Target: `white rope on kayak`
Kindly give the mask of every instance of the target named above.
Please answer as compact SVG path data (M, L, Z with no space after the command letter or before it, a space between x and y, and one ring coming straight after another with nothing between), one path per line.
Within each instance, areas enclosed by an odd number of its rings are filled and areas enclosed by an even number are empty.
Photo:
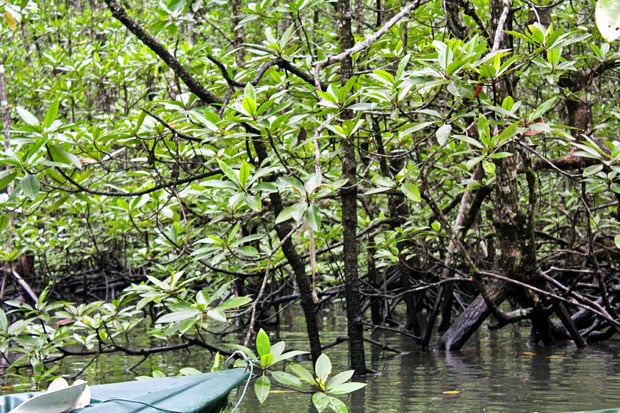
M239 399L231 411L231 413L235 413L244 399L251 380L253 375L253 369L254 365L252 360L251 360L241 351L237 350L230 355L226 361L224 365L228 365L230 361L238 356L242 358L246 363L249 370L249 375L246 381Z
M161 408L149 403L139 401L120 398L113 398L109 399L106 399L97 404L101 404L113 402L120 402L137 404L154 409L161 412L166 413L185 413L185 412L166 409L165 408Z

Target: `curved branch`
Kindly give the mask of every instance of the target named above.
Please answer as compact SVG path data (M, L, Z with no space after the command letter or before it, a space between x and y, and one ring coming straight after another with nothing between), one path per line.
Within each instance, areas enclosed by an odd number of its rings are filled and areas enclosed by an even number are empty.
M225 80L230 87L244 87L246 83L240 82L239 82L231 78L224 64L216 59L215 58L215 57L211 55L207 55L206 57L219 68Z
M91 189L77 182L68 175L60 168L56 168L57 172L71 184L77 188L77 190L70 191L72 190L63 189L67 192L84 192L95 195L118 197L135 197L140 196L154 192L158 190L196 181L208 177L221 173L221 170L211 170L201 174L181 179L177 179L173 182L168 182L157 185L150 188L135 192L100 191Z
M176 58L155 38L146 32L143 27L131 18L117 0L104 0L114 17L118 20L143 43L167 64L175 73L182 80L192 93L196 94L204 103L211 105L217 105L222 104L222 99L204 88Z
M310 85L315 86L315 81L313 77L309 74L302 71L302 70L295 66L290 62L281 57L277 57L276 62L277 66L291 73L300 78ZM324 91L327 89L327 85L319 81L320 89Z
M569 72L569 74L560 78L558 82L559 87L568 88L572 93L587 88L593 80L601 75L608 70L615 68L620 67L620 60L605 60L593 66L590 70Z
M380 29L372 35L363 41L359 42L337 55L329 57L315 63L314 74L314 84L317 89L321 89L321 84L319 75L322 68L331 64L342 61L347 58L360 51L367 48L371 45L387 32L397 23L413 10L429 0L417 0L404 7L400 12L395 15Z

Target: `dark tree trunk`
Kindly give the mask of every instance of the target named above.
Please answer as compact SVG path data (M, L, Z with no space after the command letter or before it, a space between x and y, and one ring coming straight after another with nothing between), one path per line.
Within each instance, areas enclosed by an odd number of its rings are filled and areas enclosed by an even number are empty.
M316 361L322 350L315 304L313 300L312 288L304 264L294 246L289 235L292 228L288 223L281 223L275 226L280 239L286 238L282 246L282 250L293 270L301 297L302 307L304 313L311 353L313 361ZM281 200L278 193L270 195L270 197L275 211L280 211L283 209Z
M281 248L295 275L295 279L301 296L302 308L304 313L311 353L313 361L316 361L322 350L319 331L317 315L316 313L317 309L313 299L313 294L311 284L302 259L296 250L291 240L290 234L293 228L288 221L286 221L275 225L276 231L280 240L284 240ZM264 144L259 135L255 133L253 142L260 164L267 158L267 152ZM275 216L277 216L284 208L280 194L277 192L270 194L270 198Z
M437 344L437 348L441 350L452 351L459 350L466 342L478 329L491 313L482 295L478 295L465 311L458 316L453 322L450 327L442 336ZM495 302L500 302L504 300L508 291L508 287L504 284L498 284L490 288L489 295Z
M241 68L245 68L245 50L244 46L245 40L245 35L243 26L239 26L239 24L243 18L242 11L243 3L242 5L242 0L232 0L231 3L232 9L232 13L231 20L234 26L234 35L233 39L234 45L236 49L235 55L236 61L236 65Z
M342 174L347 183L340 191L342 210L343 242L343 252L347 322L347 328L349 340L349 350L351 367L357 375L367 374L365 359L363 329L363 318L360 307L360 284L357 257L358 253L357 234L357 195L356 158L354 137L342 140ZM338 26L340 45L342 51L352 47L354 43L351 22L352 18L349 0L339 0L337 6ZM352 76L353 70L352 57L341 60L341 83L345 84ZM353 119L353 112L346 110L340 115L344 119Z
M536 182L529 168L530 164L525 154L519 152L515 143L503 146L502 151L511 152L512 156L496 160L493 223L496 236L497 268L500 273L509 278L530 283L536 273L537 265L534 238L534 220L536 205ZM530 306L534 304L533 297L525 291L515 291L504 285L496 282L486 284L476 273L475 278L482 293L470 305L451 325L439 342L438 347L447 350L458 350L478 328L491 312L497 315L501 315L497 307L506 297L508 293L514 293L520 303ZM491 26L493 50L511 48L511 39L503 31L511 28L511 14L510 5L501 0L492 0L490 5L491 13ZM494 80L493 89L493 97L498 105L504 98L512 94L512 82L507 76ZM542 310L533 312L536 316L534 332L547 343L550 336L548 318ZM519 160L526 171L526 180L529 198L525 207L521 206L519 187ZM499 133L498 129L490 131L492 135Z

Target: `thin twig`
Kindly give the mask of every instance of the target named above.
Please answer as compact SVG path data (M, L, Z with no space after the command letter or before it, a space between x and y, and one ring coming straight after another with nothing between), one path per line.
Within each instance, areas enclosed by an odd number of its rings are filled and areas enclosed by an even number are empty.
M372 35L363 41L357 43L352 47L343 51L339 55L332 56L315 63L314 72L314 82L316 89L321 90L320 73L321 69L326 66L343 60L362 50L367 48L371 45L392 28L397 23L413 10L422 4L427 2L429 0L419 0L409 4L398 13L395 15L382 27Z

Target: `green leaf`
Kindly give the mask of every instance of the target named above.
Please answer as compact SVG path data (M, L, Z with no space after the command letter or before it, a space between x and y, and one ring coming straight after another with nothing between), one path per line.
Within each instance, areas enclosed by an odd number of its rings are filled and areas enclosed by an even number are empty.
M1 309L0 310L0 331L3 335L6 334L8 327L8 322L5 311Z
M158 288L164 290L168 290L170 287L170 285L160 280L155 277L148 275L147 276L147 280L148 280L152 283Z
M162 378L166 377L166 374L160 370L159 369L155 369L154 371L153 369L152 376L154 378Z
M158 318L156 322L160 324L171 323L185 320L190 319L197 317L200 313L200 311L196 309L187 309L189 310L176 311L169 313L165 314Z
M50 106L47 112L43 122L43 126L48 129L56 119L58 113L59 105L60 102L57 98Z
M333 388L331 387L337 386L346 382L350 380L354 374L354 370L348 370L336 374L330 379L328 385L328 389Z
M307 205L304 203L299 202L283 209L278 215L275 222L277 224L284 222L292 218L295 222L299 222L299 221L305 212Z
M308 354L308 352L306 351L294 350L282 354L282 355L276 357L273 362L274 363L281 361L286 360L302 355Z
M487 147L491 146L490 132L490 128L488 119L483 115L479 116L477 124L478 128L478 133L480 141Z
M328 406L329 404L328 396L325 394L321 392L317 392L313 394L312 399L313 404L319 413L323 412Z
M395 82L394 76L390 73L386 71L381 69L378 69L369 75L370 77L387 86L392 86Z
M322 353L318 358L315 364L315 372L317 376L323 383L327 383L328 378L331 373L332 367L331 362L328 356Z
M7 187L11 182L13 182L16 176L16 173L14 169L7 169L3 171L0 171L0 191Z
M546 54L547 60L553 67L557 66L560 62L561 57L562 55L562 48L560 47L554 47L556 48L552 48L548 49Z
M239 180L237 173L227 164L219 159L217 159L218 164L220 169L225 176L239 187L241 186Z
M282 371L271 371L271 377L279 383L285 386L290 386L300 388L302 385L301 381L295 376L289 373Z
M336 108L338 108L337 101L337 97L336 99L335 93L330 84L330 87L326 92L319 90L316 91L319 96L323 100L322 104L328 106Z
M284 351L286 345L284 341L280 341L273 344L271 346L270 353L272 353L273 354L275 359L279 358L282 354Z
M255 101L256 99L256 92L254 87L251 82L247 82L247 83L244 89L244 95L250 98Z
M268 377L263 375L257 379L254 384L254 388L256 396L260 404L264 403L267 398L268 397L271 385L270 381Z
M506 143L516 135L519 127L519 122L515 122L510 125L504 129L502 131L494 140L494 147L496 148Z
M233 297L226 300L217 306L216 308L221 310L225 310L237 308L245 305L251 302L253 300L249 297L242 296L244 297Z
M261 328L258 333L256 339L256 348L259 356L270 353L271 347L270 340L268 334Z
M440 146L444 146L450 136L452 128L453 127L449 124L443 124L436 132L436 134L437 140Z
M237 186L233 183L229 181L216 180L212 179L214 180L208 180L201 184L204 185L202 186L208 187L224 189L237 189Z
M253 118L255 118L257 114L257 105L255 100L247 96L245 96L242 101L242 105L247 115L248 115Z
M611 42L619 38L620 36L620 0L597 0L595 11L595 19L598 30L606 41Z
M365 387L367 383L353 382L344 383L331 387L333 388L328 388L328 393L338 395L347 394L358 390Z
M243 161L240 168L239 173L239 181L240 185L242 188L246 188L249 180L250 174L250 166L248 162Z
M303 366L299 364L295 363L291 363L289 367L291 371L295 374L303 381L311 385L315 385L316 382L314 377L310 371Z
M513 156L513 154L509 152L497 152L490 155L489 156L490 159L500 159L507 158Z
M274 355L271 353L265 353L267 354L263 354L260 356L261 366L262 368L266 368L272 365L274 360Z
M422 198L421 197L420 191L418 187L412 183L408 182L406 182L401 185L401 190L406 197L410 200L414 202L421 202Z
M345 403L335 397L327 396L328 404L331 409L336 413L348 413L348 409Z
M214 308L216 309L211 309L207 311L206 316L214 320L222 323L227 321L227 318L225 312L219 308Z
M207 289L202 289L202 290L196 293L196 297L195 297L197 305L198 304L202 304L206 305L208 304L210 299L209 297L209 293Z
M347 82L337 90L337 92L338 102L341 104L345 103L348 97L350 92L357 80L357 76L351 76Z
M249 359L256 359L258 358L256 354L249 348L242 345L230 343L226 345L226 346L232 350L239 350L243 352ZM242 364L246 363L240 360L239 360Z
M591 176L596 174L604 169L604 165L600 164L595 164L597 165L593 165L586 167L583 171L583 176L586 177Z
M33 199L39 194L40 184L37 178L34 175L26 174L19 184L20 189L24 194L24 195L31 199Z
M425 129L430 126L435 124L435 122L431 122L430 121L426 122L422 122L415 124L412 126L405 129L400 132L401 137L404 137L419 131Z
M4 232L5 230L8 226L10 219L9 220L9 215L0 215L0 232Z
M179 370L179 374L183 376L189 376L202 374L203 373L199 370L195 368L191 367L184 367ZM218 358L220 353L216 353L216 361Z
M78 157L64 150L60 145L52 144L47 145L48 152L52 160L56 162L64 164L71 165L77 168L81 169L82 165Z
M513 98L509 95L505 97L502 102L502 108L507 111L511 111L514 106L515 103Z
M304 214L307 223L311 230L315 231L319 231L321 224L321 216L319 210L315 205L311 205L311 206L307 208Z
M616 248L620 249L620 234L617 234L614 238L614 243L615 241Z
M529 122L532 123L536 122L547 112L554 106L558 98L557 96L554 96L539 105L535 111L531 113L528 117Z
M34 115L26 109L22 107L18 106L16 109L19 117L28 125L34 127L36 127L40 126L39 120L37 119L35 115Z
M496 165L492 162L485 160L482 161L482 166L486 174L490 177L496 176L495 175Z

